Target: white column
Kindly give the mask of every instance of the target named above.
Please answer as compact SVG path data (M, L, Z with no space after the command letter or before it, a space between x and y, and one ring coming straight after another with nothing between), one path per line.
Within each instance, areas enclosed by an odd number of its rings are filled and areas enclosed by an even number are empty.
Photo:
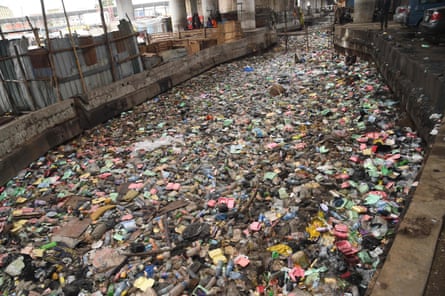
M240 20L242 29L245 30L254 29L256 28L255 13L255 0L242 0L237 2L237 7L238 19Z
M235 11L237 10L237 5L236 0L218 0L218 6L221 14L223 14Z
M355 0L354 5L353 22L356 23L368 23L372 22L373 14L375 7L375 0Z
M197 3L197 0L190 0L191 14L192 16L195 12L199 14Z
M169 4L170 8L170 13L171 15L173 32L183 31L187 23L187 13L186 11L185 0L170 0Z
M218 11L217 4L217 0L202 0L202 13L204 17L204 22L206 22L208 17L211 16L212 12L215 16L217 9Z
M126 19L127 21L127 14L131 22L134 22L134 11L133 7L132 0L116 0L117 12L119 20L122 19Z

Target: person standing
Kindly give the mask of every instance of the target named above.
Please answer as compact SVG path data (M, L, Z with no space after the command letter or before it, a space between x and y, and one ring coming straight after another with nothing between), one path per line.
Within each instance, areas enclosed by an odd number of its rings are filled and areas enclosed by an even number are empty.
M384 31L382 30L386 31L388 26L388 20L389 10L391 6L391 0L379 0L379 4L380 18L381 30Z
M334 0L335 6L335 17L334 24L343 24L344 22L344 16L346 8L346 0Z
M201 23L198 13L195 12L192 17L192 28L195 29L200 29L201 27Z

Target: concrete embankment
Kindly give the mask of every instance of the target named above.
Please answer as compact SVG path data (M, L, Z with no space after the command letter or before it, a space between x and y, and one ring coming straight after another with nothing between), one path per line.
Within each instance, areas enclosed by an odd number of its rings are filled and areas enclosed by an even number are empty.
M442 46L437 46L396 24L391 25L386 33L379 31L379 24L372 24L353 24L335 27L334 43L337 49L347 54L358 55L373 60L400 102L402 107L409 115L423 139L427 142L429 153L413 197L403 220L399 225L397 234L385 262L368 291L368 295L378 296L401 295L423 295L427 286L432 263L435 259L435 249L441 230L445 213L445 177L444 168L445 128L436 122L443 113L445 104L445 56Z
M335 28L334 43L337 50L366 57L374 61L389 85L429 146L429 155L417 189L385 263L369 290L370 295L422 295L426 284L445 210L445 178L443 172L443 156L445 144L445 129L436 127L439 135L435 136L430 133L435 127L434 113L442 114L444 109L445 87L443 48L430 47L420 41L412 41L408 33L400 32L399 28L390 29L386 35L379 32L377 24L352 24ZM117 115L216 65L251 54L271 46L276 40L274 34L265 30L259 30L238 41L207 49L193 55L182 58L116 82L106 87L91 91L83 98L72 98L38 111L20 117L0 127L0 184L5 183L20 170L50 149L80 134L84 129L88 129Z
M228 61L246 56L265 49L276 43L276 35L265 29L260 29L247 33L245 38L236 41L205 49L199 52L164 64L160 66L116 82L105 87L96 89L90 92L84 98L72 98L32 113L20 117L0 127L0 184L4 184L22 169L52 148L78 135L84 130L92 127L136 106L176 85L217 65Z

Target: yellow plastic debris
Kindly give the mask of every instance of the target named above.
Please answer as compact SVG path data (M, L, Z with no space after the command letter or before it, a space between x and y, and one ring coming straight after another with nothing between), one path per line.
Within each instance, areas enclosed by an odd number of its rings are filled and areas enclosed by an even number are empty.
M144 292L148 289L152 287L153 287L154 283L155 283L154 279L141 276L135 280L133 286L138 289Z
M139 193L138 191L134 190L129 190L125 195L123 198L124 201L129 202L133 200Z
M19 197L16 199L16 203L20 204L24 203L28 201L29 200L23 197Z
M306 231L309 235L309 239L311 240L315 240L319 238L320 237L320 233L317 229L321 228L325 226L325 224L321 218L314 218L311 223L311 224L306 227Z
M269 251L274 252L280 253L279 254L284 256L288 256L292 254L292 250L288 245L284 244L279 244L272 246L266 249Z
M101 207L100 207L90 215L91 219L94 221L101 217L105 212L116 207L115 205L106 205Z
M32 184L36 186L40 184L44 179L45 178L39 178Z
M175 228L175 232L179 234L182 234L183 232L186 228L186 226L184 225L180 225L176 227Z
M11 230L12 233L15 233L22 229L22 228L27 222L27 220L23 219L21 220L19 220L13 223L13 228Z
M82 175L78 178L81 179L88 179L90 177L90 173L86 173Z
M208 251L210 258L212 258L214 264L217 265L219 261L222 261L223 263L227 263L227 259L223 253L223 251L221 248L217 248L219 249L216 249Z
M102 197L92 200L92 203L93 205L103 203L107 204L110 203L111 199L108 197Z
M45 250L43 249L33 249L31 255L33 257L37 257L42 258L44 254Z

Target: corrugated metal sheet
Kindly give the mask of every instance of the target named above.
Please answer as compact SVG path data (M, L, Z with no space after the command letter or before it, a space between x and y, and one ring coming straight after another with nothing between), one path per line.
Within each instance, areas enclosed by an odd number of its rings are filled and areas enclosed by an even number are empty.
M29 111L33 109L31 100L30 96L25 87L19 80L23 79L23 75L20 73L19 68L18 62L16 58L12 58L8 59L0 60L0 70L3 77L4 81L2 82L6 91L16 108L22 111ZM16 40L4 40L0 41L0 57L15 57L14 48L14 44L19 48L23 46L27 47L27 39L18 39Z
M36 78L33 65L32 65L30 56L28 54L28 45L23 44L19 49L20 61L24 69L25 75L28 80L28 85L29 91L33 105L35 103L37 109L43 108L49 105L54 103L56 100L56 95L50 84L50 81L42 81L40 80L36 81ZM49 72L49 75L46 75L47 79L51 77L51 72ZM19 78L22 74L20 70L20 72ZM24 80L25 76L20 79ZM19 62L17 59L17 63Z
M79 79L73 80L68 80L79 73L78 72L74 56L74 54L71 49L72 49L69 38L58 38L56 39L51 39L51 47L54 52L54 62L55 72L59 80L59 89L62 99L73 97L83 93L82 87Z
M4 87L3 83L0 82L0 115L4 115L3 114L12 112L12 107L10 103L9 102L6 91Z
M106 45L95 45L96 59L96 64L88 66L84 66L85 73L94 73L89 75L85 75L85 80L89 90L104 86L111 83L112 81L111 67L108 56L108 50ZM99 44L103 42L105 38L102 36L98 36L93 39L94 44Z
M5 81L0 81L0 115L13 111L10 99L19 111L29 111L50 105L58 101L55 86L51 83L53 76L49 61L48 51L45 47L28 51L28 39L0 40L0 57L12 57L12 58L0 60L0 70ZM88 37L74 38L77 50L77 54L87 91L108 85L113 82L108 49L103 35L95 37ZM54 70L57 77L60 94L62 99L74 97L84 93L84 91L70 38L58 38L50 40L53 53ZM108 36L110 41L123 35L128 37L111 43L111 50L117 73L117 79L121 79L143 71L142 61L139 56L139 50L137 45L136 36L131 35L132 31L128 25L124 24L118 32L111 32ZM15 45L19 53L19 59L15 55ZM98 44L88 48L88 44Z

